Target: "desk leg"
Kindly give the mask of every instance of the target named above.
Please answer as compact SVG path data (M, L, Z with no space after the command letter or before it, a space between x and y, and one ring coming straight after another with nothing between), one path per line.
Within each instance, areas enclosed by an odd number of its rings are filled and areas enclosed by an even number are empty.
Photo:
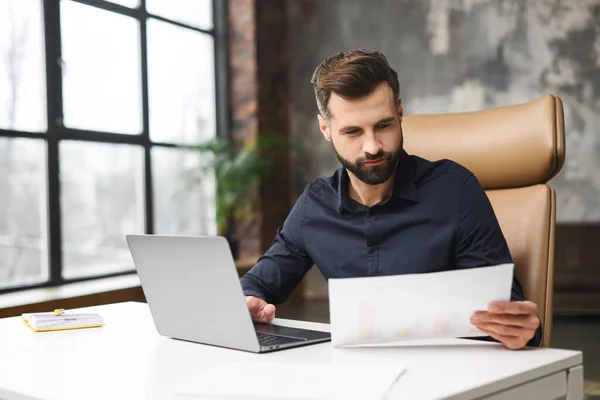
M583 389L583 365L575 367L569 369L567 379L567 400L583 400L584 396Z

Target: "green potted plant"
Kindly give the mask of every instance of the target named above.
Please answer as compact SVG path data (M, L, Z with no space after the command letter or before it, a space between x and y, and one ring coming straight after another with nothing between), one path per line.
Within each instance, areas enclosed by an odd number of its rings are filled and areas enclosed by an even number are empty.
M189 171L186 181L188 187L196 185L208 176L213 175L216 182L216 218L218 235L225 237L229 243L234 257L238 256L238 243L234 230L234 222L245 217L252 211L253 204L251 193L261 179L267 177L273 166L276 151L287 147L289 142L277 136L262 136L256 139L247 141L237 150L232 142L218 136L191 148L203 155L199 167Z

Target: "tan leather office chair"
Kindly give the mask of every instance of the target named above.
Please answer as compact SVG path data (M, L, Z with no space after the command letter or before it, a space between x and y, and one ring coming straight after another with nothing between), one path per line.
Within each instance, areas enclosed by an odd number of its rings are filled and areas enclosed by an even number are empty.
M475 112L437 115L414 115L405 117L403 123L405 147L408 153L417 155L432 161L446 158L458 162L473 172L485 189L492 204L510 249L516 269L516 274L523 287L526 298L538 304L540 319L544 330L542 346L550 346L552 331L555 211L555 191L545 183L559 172L565 160L565 140L562 102L558 97L547 95L528 103Z

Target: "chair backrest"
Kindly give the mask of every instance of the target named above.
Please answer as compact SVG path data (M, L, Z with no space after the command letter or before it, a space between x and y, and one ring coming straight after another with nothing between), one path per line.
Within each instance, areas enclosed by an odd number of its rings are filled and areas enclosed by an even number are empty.
M556 175L562 167L565 157L565 146L563 108L561 100L553 95L548 95L527 103L474 112L434 115L408 115L403 119L404 146L408 153L417 155L432 161L446 158L456 161L474 173L484 188L492 204L510 249L516 269L516 274L523 286L526 298L537 303L544 332L542 345L548 347L551 341L553 300L554 270L555 191L545 183Z

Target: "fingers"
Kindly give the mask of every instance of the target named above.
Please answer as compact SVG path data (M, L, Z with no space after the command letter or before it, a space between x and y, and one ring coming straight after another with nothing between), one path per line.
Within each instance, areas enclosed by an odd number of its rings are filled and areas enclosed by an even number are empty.
M257 322L262 322L262 311L267 302L259 298L252 296L247 296L246 301L248 309L253 320Z
M262 308L263 304L260 303L267 303L263 300L257 297L251 296L246 296L246 302L248 307L250 311L256 310Z
M511 350L517 350L522 348L526 345L527 341L524 341L522 338L514 336L503 335L493 331L491 331L481 327L478 327L482 332L494 338L503 344L504 347Z
M269 323L275 316L275 306L266 302L258 297L250 296L246 296L246 302L250 313L253 320L256 322Z
M270 304L266 304L263 309L263 317L266 321L264 322L270 322L275 317L276 309L274 305Z
M488 311L492 313L507 314L516 314L527 315L531 314L536 315L538 314L538 308L537 304L530 301L515 301L513 302L501 302L491 303L488 308Z
M502 314L498 314L487 312L476 312L473 316L472 322L479 323L479 322L486 323L493 323L505 325L509 325L535 330L539 325L539 320L536 315Z
M500 341L507 349L520 349L526 346L530 339L534 337L538 324L537 317L533 316L519 316L507 314L499 314L495 315L490 313L482 313L483 317L488 316L485 318L478 318L474 315L471 319L471 323L481 331Z
M517 326L498 324L499 323L480 322L475 325L480 329L484 329L488 331L492 332L498 335L507 336L521 337L529 339L535 334L535 329L530 329Z
M481 331L500 341L506 347L510 349L519 349L525 347L529 340L535 336L535 332L541 322L537 316L538 308L535 303L528 301L519 301L517 302L498 302L490 304L487 311L481 311L475 312L471 318L471 323Z

